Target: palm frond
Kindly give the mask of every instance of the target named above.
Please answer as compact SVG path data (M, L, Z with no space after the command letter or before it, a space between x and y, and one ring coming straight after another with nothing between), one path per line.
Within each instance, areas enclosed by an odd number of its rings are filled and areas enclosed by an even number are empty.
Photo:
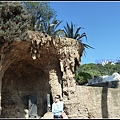
M83 53L86 58L86 53L87 53L85 49L83 52Z
M81 38L86 37L86 41L87 40L87 36L86 33L82 33L82 35L79 34L79 38L78 36L77 40L81 40Z
M75 39L81 42L82 42L81 39L78 39L80 35L81 34L75 34L77 35L73 38Z
M53 19L52 24L57 24L57 20L55 19Z
M71 29L68 23L66 22L68 30L68 37L71 38Z
M71 21L71 29L70 30L71 36L69 37L73 38L74 37L74 33L73 28L74 30L73 23Z
M56 24L55 29L64 21L62 20L60 21Z
M84 47L89 48L96 49L94 48L89 45L82 43L84 46Z
M80 26L76 31L74 37L75 40L78 36L79 31L81 28Z
M75 30L73 24L71 21L71 26L69 26L69 25L66 21L66 26L64 26L64 32L66 36L66 37L75 39L81 43L84 47L85 48L90 48L95 49L89 45L88 45L84 43L82 43L82 39L81 38L85 37L87 42L87 36L85 32L81 34L79 34L79 32L82 28L83 27L78 27L76 31ZM86 52L85 49L83 50L84 54L84 56ZM74 30L75 31L75 35L74 32Z
M64 30L66 34L66 37L69 37L69 29L68 31L67 27L64 26L64 29L66 30Z

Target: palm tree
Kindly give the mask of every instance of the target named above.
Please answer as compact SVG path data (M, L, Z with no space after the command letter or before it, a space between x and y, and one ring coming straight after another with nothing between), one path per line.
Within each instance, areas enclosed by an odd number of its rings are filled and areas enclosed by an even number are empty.
M65 34L66 37L75 39L81 43L82 43L82 45L86 48L90 48L94 49L94 48L84 43L83 44L81 39L84 37L85 37L87 41L87 37L85 32L81 34L79 34L79 32L82 28L83 27L78 27L76 31L75 30L75 26L71 21L71 27L66 21L66 26L64 26L64 30L63 30ZM84 53L85 51L84 56L86 52L84 48Z

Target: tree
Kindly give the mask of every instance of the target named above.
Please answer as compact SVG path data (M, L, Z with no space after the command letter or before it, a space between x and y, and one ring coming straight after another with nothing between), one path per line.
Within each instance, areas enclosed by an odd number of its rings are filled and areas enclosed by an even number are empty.
M85 84L89 81L88 80L92 78L92 77L89 73L83 72L78 72L76 71L75 79L78 84L81 85Z
M0 44L2 45L6 42L8 42L10 44L14 41L25 41L29 40L29 37L27 31L29 27L28 20L29 20L29 16L27 12L25 10L23 5L19 2L0 2L0 41L1 39Z
M83 28L81 27L77 27L79 28L75 29L75 25L71 22L71 27L66 21L66 26L64 26L64 30L63 30L65 34L66 37L75 39L81 43L83 44L84 48L91 48L94 49L94 48L84 43L82 43L82 38L85 37L87 41L87 36L85 32L81 34L79 34L79 31ZM84 50L84 52L86 52L85 49ZM85 55L85 54L84 53L84 55Z
M31 17L31 22L30 20L31 26L31 30L40 30L46 32L48 31L48 27L50 22L52 18L55 19L56 17L56 11L54 9L50 8L49 2L22 2L22 4L26 7L24 8L28 11L28 15L29 13Z
M120 75L120 62L116 62L114 66L114 71L119 73Z

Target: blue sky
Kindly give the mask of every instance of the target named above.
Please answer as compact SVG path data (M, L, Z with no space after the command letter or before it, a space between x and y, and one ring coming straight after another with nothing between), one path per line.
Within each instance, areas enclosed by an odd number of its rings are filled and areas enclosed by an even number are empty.
M81 59L82 64L95 63L101 63L101 62L106 60L111 61L111 59L114 63L118 61L116 60L120 60L120 2L109 1L105 2L99 2L93 1L88 2L82 1L83 2L77 1L68 1L64 2L56 1L51 1L50 4L51 8L53 8L57 13L57 19L59 20L63 20L63 21L59 27L62 28L66 25L66 21L67 22L71 25L71 21L78 26L76 27L82 27L85 29L80 30L79 34L85 32L87 36L88 40L86 41L85 37L82 41L82 42L87 44L95 48L96 49L90 49L92 48L86 49L86 57L83 55Z

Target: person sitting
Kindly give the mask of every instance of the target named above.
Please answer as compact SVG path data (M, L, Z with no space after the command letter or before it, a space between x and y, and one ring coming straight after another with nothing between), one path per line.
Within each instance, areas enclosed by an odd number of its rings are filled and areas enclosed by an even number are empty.
M61 100L61 96L60 95L56 95L55 98L55 100L52 105L52 109L53 117L56 118L63 118L62 115L63 111L64 113L63 108L63 102Z

